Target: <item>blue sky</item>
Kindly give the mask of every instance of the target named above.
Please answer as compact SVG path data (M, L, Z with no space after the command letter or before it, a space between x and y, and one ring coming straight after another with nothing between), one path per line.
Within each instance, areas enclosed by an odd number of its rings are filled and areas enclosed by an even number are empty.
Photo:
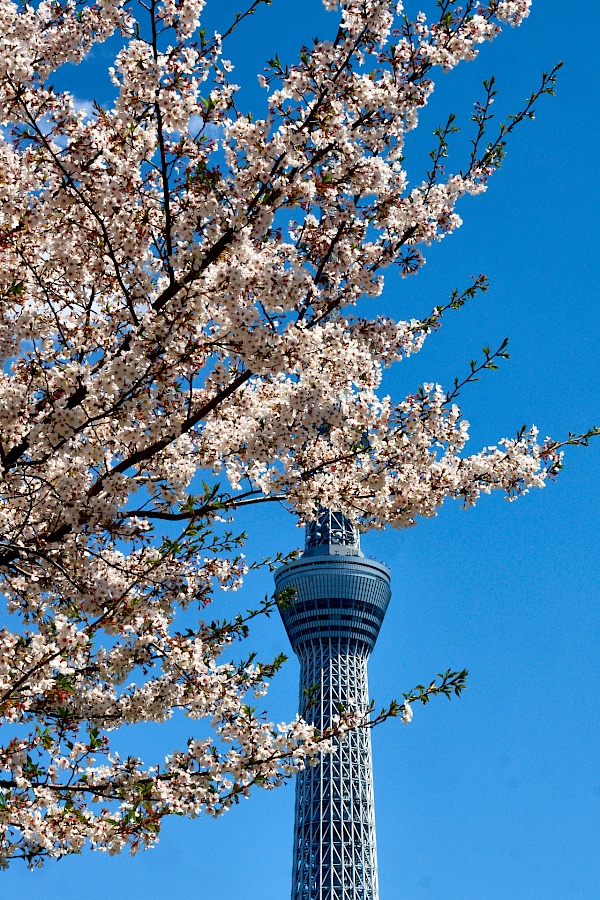
M409 728L392 720L373 734L381 900L593 900L600 896L600 828L598 598L600 552L598 536L600 437L587 448L570 450L558 481L509 505L499 497L483 498L477 508L464 511L455 503L408 532L385 531L365 537L363 549L391 566L393 597L370 667L371 691L379 705L448 667L470 669L469 689L459 701L438 701L417 710ZM433 130L453 110L466 125L481 79L497 75L499 115L514 110L538 83L540 72L564 58L556 96L538 102L536 122L524 124L511 142L505 164L485 195L462 203L463 228L430 250L426 267L416 279L391 281L376 308L401 318L422 315L480 271L490 276L490 292L450 317L417 357L401 364L385 386L398 397L427 380L449 385L483 346L510 337L511 359L464 392L460 403L471 426L470 450L494 443L528 423L557 438L600 424L597 289L598 131L595 2L580 0L576 20L560 0L535 0L529 21L482 49L479 60L438 79L438 88L409 149L413 180L420 180ZM53 863L32 874L20 865L1 876L6 897L85 900L110 895L136 900L168 898L279 900L290 892L293 785L273 792L260 792L219 820L167 821L158 848L133 858L90 854ZM274 53L288 60L303 41L332 32L335 19L322 13L319 0L274 0L271 8L260 11L231 50L247 109L261 101L254 75ZM303 537L285 511L270 508L247 515L250 557L298 546ZM193 733L193 724L179 719L165 726L146 727L122 738L146 757L163 755ZM276 722L293 716L296 710L298 665L292 658L272 684L267 703ZM109 99L101 71L111 61L97 50L92 61L80 67L71 90L81 99ZM265 659L288 647L283 627L275 617L256 626L250 641ZM273 589L268 575L256 575L240 593L219 598L220 610L237 611ZM237 11L237 5L224 0L216 6ZM432 0L421 0L426 12L435 9Z

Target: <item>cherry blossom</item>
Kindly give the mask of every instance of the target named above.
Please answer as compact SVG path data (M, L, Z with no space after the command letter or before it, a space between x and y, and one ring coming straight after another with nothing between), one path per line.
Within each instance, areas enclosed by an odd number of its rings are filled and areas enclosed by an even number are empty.
M276 600L230 622L179 630L180 611L207 607L215 588L236 589L252 565L243 556L243 539L227 528L243 505L278 501L306 522L323 506L341 510L362 528L410 527L453 497L469 506L494 489L513 499L558 473L562 448L530 430L469 455L465 451L469 427L456 402L460 389L507 352L489 350L451 390L431 382L403 399L383 395L382 372L418 352L449 312L486 287L482 278L420 321L364 316L361 301L381 296L390 266L407 276L419 271L427 247L461 226L456 204L466 195L480 195L500 164L506 139L555 81L548 74L526 107L490 138L492 86L476 109L473 154L456 172L444 169L452 123L440 131L430 171L411 182L403 166L403 144L434 92L434 75L470 60L507 25L518 26L529 13L530 2L443 1L437 21L405 19L401 4L387 0L327 0L335 37L302 49L298 62L285 66L276 59L259 76L267 97L265 117L252 119L237 112L233 65L224 55L230 33L248 25L259 0L213 36L202 30L203 0L18 3L0 0L0 467L0 576L9 614L0 635L0 705L8 737L0 748L0 865L22 857L32 865L91 846L112 853L152 845L165 815L219 814L257 786L272 788L333 747L332 739L348 728L372 725L349 712L322 735L300 718L277 726L254 707L283 660L224 662L255 616L272 608ZM111 733L126 724L168 721L176 711L210 722L214 735L176 748L162 765L118 756ZM56 91L49 80L64 63L77 63L116 32L122 39L109 72L116 96L110 108L82 104L76 93ZM387 711L409 722L414 702L436 692L435 685Z

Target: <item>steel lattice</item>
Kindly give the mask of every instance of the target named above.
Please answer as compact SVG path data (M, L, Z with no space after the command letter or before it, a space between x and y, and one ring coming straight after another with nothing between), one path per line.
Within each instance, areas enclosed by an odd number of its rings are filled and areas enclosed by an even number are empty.
M344 740L338 741L335 754L321 757L317 766L305 769L297 775L292 900L378 900L378 892L370 730L358 729L349 733ZM305 707L305 717L321 729L328 727L341 704L364 710L368 705L367 661L368 648L343 639L331 639L303 646L300 656L301 668L300 708ZM315 705L306 709L307 692L316 685Z

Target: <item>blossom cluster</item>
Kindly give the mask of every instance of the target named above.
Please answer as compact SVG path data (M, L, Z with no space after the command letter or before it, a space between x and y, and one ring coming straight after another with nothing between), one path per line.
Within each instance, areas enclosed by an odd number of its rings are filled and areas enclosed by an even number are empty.
M446 174L444 135L431 172L411 185L403 163L404 141L434 91L433 74L468 61L507 24L518 25L529 11L529 2L444 2L451 15L409 23L391 0L325 2L339 21L336 40L317 42L287 68L274 59L260 79L268 94L264 119L237 113L231 63L222 54L229 27L209 38L201 29L204 0L175 0L124 7L121 0L26 2L0 1L0 464L0 577L10 616L0 635L0 712L15 734L0 747L0 864L21 856L30 862L77 852L86 842L112 853L153 843L165 814L217 814L256 785L271 788L333 746L330 740L355 722L342 718L331 734L318 734L301 719L277 727L251 708L278 664L222 663L219 657L249 627L245 619L178 630L181 610L208 604L215 586L235 589L248 570L239 541L222 527L241 505L278 499L306 521L322 507L342 510L362 527L410 526L452 497L469 505L496 488L511 498L543 483L560 465L556 447L538 443L534 430L470 456L464 452L469 430L452 395L433 383L400 400L381 395L382 370L415 354L440 323L441 306L423 321L364 316L360 302L382 294L386 269L414 275L422 263L424 248L459 228L458 201L483 192L499 157L484 148L461 171ZM176 712L211 722L215 736L174 751L163 766L148 766L134 756L121 759L110 742L113 729L133 723L166 721ZM64 63L76 63L117 30L121 47L109 73L116 93L113 105L86 116L71 94L54 90L47 79ZM194 478L201 470L211 483L196 497ZM227 493L212 486L221 472L230 480ZM154 530L171 522L168 535Z

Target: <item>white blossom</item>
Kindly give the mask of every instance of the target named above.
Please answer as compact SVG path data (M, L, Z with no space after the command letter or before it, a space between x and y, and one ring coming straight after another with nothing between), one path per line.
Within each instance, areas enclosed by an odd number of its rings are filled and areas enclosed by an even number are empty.
M257 786L272 788L334 747L333 737L361 723L343 715L331 733L319 734L301 718L276 726L252 707L278 666L229 662L233 642L248 629L243 617L220 626L178 627L180 610L208 605L214 588L236 589L249 569L241 544L224 530L239 505L279 499L305 521L322 506L342 510L363 527L409 527L453 497L470 506L484 493L500 489L510 499L544 483L557 470L561 456L551 442L538 443L535 429L472 454L465 453L469 428L451 394L435 383L400 399L381 395L382 370L415 354L441 323L441 306L424 320L363 315L361 301L380 297L391 264L407 276L420 270L425 248L461 227L456 207L462 197L482 193L498 162L484 151L459 172L445 172L438 163L427 177L410 182L402 163L405 139L434 93L433 75L470 59L507 24L518 25L529 12L529 2L482 2L460 21L403 23L402 5L385 0L324 0L341 25L337 42L319 41L294 64L259 76L269 96L265 118L238 116L221 34L198 36L205 0L164 0L159 7L110 1L43 0L36 5L0 0L0 462L0 579L11 617L0 633L0 706L7 737L0 750L4 812L0 820L0 866L19 856L31 861L78 852L86 843L111 855L155 843L163 815L218 815ZM175 748L163 765L118 756L111 744L112 730L132 723L168 721L176 711L211 722L214 734ZM66 63L77 63L117 31L123 38L110 73L116 94L113 105L94 107L51 87L52 74ZM199 472L211 481L202 495L191 497ZM161 535L165 520L180 527L179 539ZM152 39L152 24L170 37L163 45ZM413 708L405 702L401 721L410 722Z

